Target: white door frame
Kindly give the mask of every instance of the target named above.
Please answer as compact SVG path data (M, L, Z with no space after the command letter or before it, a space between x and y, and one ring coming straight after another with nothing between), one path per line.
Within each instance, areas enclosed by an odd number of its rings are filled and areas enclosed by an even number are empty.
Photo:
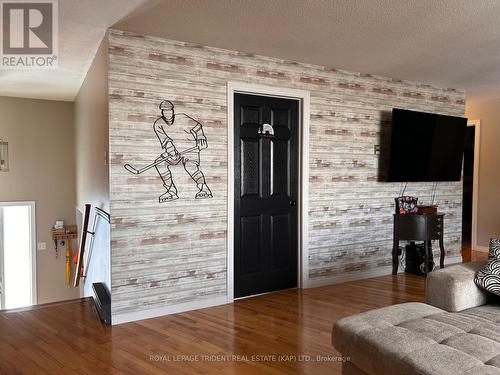
M298 148L299 158L299 170L298 205L299 209L298 220L298 287L307 288L309 283L308 270L308 197L309 163L309 130L310 108L310 95L309 91L241 82L227 81L227 116L228 130L227 135L228 155L227 159L228 163L227 244L227 303L234 302L234 93L240 93L292 99L300 101L298 130L299 132Z
M478 203L479 176L480 146L480 136L481 120L468 120L467 126L475 126L474 153L473 189L472 206L472 215L471 246L473 250L488 251L486 247L482 247L478 245L477 232Z
M35 201L12 201L8 202L0 202L0 208L4 207L13 206L30 206L30 215L31 219L30 226L30 231L31 255L30 259L31 273L31 304L36 306L37 302L37 291L36 256L36 206ZM2 275L6 274L2 268ZM2 267L4 266L2 258ZM4 298L2 295L2 299Z

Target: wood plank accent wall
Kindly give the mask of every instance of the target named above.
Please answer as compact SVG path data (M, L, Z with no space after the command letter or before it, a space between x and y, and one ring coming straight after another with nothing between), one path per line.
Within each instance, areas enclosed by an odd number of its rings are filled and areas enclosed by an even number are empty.
M401 184L378 182L378 156L374 154L374 146L380 144L390 119L390 111L395 107L460 116L464 114L465 92L341 70L112 30L109 34L110 167L112 228L111 233L112 263L112 311L116 315L226 295L227 130L226 107L226 81L238 81L308 90L311 95L309 189L309 278L316 283L345 275L352 278L391 264L393 198L400 193ZM204 124L209 146L202 154L202 167L215 198L207 200L195 200L196 187L180 166L173 168L180 200L159 204L157 199L164 189L154 169L136 177L123 169L126 162L147 165L162 152L151 125L159 115L158 105L163 98L173 101L177 110L190 114ZM445 244L448 256L459 256L461 237L461 183L438 183L436 198L441 210L447 214L445 224ZM430 201L431 183L410 183L406 192L426 202Z

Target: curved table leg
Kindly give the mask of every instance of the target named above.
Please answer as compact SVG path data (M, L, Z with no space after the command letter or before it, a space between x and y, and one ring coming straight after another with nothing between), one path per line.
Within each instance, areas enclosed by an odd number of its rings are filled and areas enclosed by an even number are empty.
M445 251L444 246L443 240L442 236L439 240L440 252L440 268L444 268Z
M399 240L398 242L395 238L393 242L392 257L392 274L395 275L396 275L398 271L399 259L399 253L398 255L399 247Z
M428 272L429 254L429 241L424 241L424 252L425 250L424 259L424 275L427 276Z

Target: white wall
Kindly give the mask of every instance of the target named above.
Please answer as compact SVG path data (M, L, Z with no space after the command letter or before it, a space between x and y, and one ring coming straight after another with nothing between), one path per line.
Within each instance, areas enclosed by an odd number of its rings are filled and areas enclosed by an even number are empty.
M108 139L108 106L107 83L107 38L105 38L99 48L75 101L75 123L76 129L75 133L76 147L76 194L77 210L83 211L84 205L88 203L109 212L109 181L107 161ZM110 247L109 224L100 219L93 244L92 254L88 268L87 276L83 285L83 296L92 296L91 284L95 282L104 282L109 288L111 284L110 279ZM90 219L92 225L93 212Z
M499 198L500 184L500 175L497 170L500 165L500 154L499 150L500 132L500 98L491 100L477 101L466 101L466 116L472 120L481 120L481 139L479 169L479 178L477 231L478 245L482 247L488 246L490 237L500 237L500 202Z
M55 258L54 246L51 237L51 228L56 220L61 219L68 224L75 224L74 206L75 200L75 176L73 103L66 102L5 97L0 97L0 137L9 142L10 172L0 172L0 201L36 201L36 230L37 242L46 242L47 250L37 252L37 281L38 303L45 303L75 298L79 298L79 290L65 284L65 249L60 249L58 259ZM77 241L73 241L73 252L77 247Z

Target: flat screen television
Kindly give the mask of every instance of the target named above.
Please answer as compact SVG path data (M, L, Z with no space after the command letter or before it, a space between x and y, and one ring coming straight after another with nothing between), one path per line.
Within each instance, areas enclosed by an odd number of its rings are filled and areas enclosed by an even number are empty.
M388 164L387 168L386 181L393 182L455 181L459 181L461 177L462 163L466 133L467 119L462 117L456 117L394 108L392 112L392 125Z

